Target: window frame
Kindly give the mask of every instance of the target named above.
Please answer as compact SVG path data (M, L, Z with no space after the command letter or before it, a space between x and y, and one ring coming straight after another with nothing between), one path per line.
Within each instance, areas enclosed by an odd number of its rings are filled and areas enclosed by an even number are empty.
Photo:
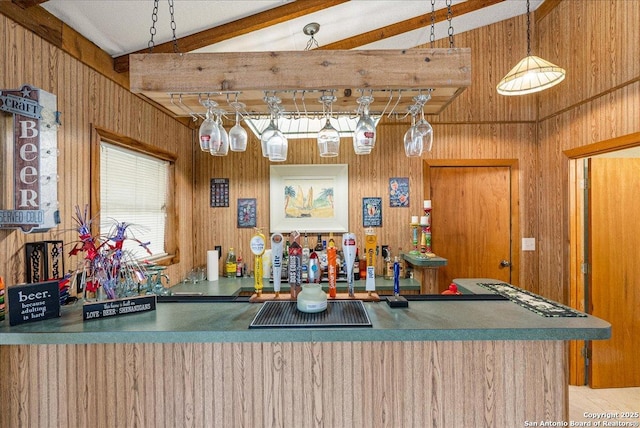
M101 210L100 189L101 174L100 159L101 154L100 145L101 141L132 151L136 152L169 162L168 173L168 184L165 232L165 240L164 245L167 255L153 260L157 264L167 266L179 262L179 252L177 231L178 227L178 217L176 199L176 190L175 167L177 155L173 153L143 142L121 135L112 132L96 126L92 126L91 145L90 186L90 209L92 221L91 227L93 236L97 236L100 232L100 214Z

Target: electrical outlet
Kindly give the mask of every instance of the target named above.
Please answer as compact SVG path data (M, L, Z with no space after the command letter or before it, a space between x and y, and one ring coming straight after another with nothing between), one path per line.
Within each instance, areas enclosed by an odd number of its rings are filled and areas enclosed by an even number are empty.
M536 247L535 240L535 238L522 238L522 251L535 251Z

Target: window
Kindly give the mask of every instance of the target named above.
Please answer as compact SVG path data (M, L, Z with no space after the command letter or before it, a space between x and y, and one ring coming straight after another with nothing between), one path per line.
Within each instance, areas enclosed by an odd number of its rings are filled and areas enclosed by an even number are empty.
M98 135L95 140L92 155L98 156L92 163L96 169L92 172L92 184L97 187L92 192L92 210L94 221L94 233L104 237L112 234L116 224L125 222L128 226L123 248L128 251L138 260L158 260L176 254L174 230L175 218L173 211L173 177L174 161L171 155L139 142L96 129Z

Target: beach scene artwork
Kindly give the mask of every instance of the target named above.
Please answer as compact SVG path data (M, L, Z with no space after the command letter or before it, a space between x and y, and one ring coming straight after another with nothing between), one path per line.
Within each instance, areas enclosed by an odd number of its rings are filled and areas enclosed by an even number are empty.
M313 178L313 179L296 178L291 180L283 179L284 205L285 218L306 218L329 219L335 217L334 196L334 179Z

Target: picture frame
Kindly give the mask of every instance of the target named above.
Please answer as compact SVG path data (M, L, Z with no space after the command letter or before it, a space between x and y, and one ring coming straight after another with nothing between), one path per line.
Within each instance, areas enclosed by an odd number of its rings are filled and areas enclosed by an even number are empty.
M349 228L348 217L348 164L322 165L302 164L304 165L283 165L270 167L270 232L287 233L294 231L318 233L325 232L348 232Z
M257 202L256 198L239 198L237 201L237 228L253 228L257 226Z
M366 197L362 199L362 215L363 227L382 227L382 197Z
M389 180L389 195L390 207L410 207L409 188L409 177L391 177Z

